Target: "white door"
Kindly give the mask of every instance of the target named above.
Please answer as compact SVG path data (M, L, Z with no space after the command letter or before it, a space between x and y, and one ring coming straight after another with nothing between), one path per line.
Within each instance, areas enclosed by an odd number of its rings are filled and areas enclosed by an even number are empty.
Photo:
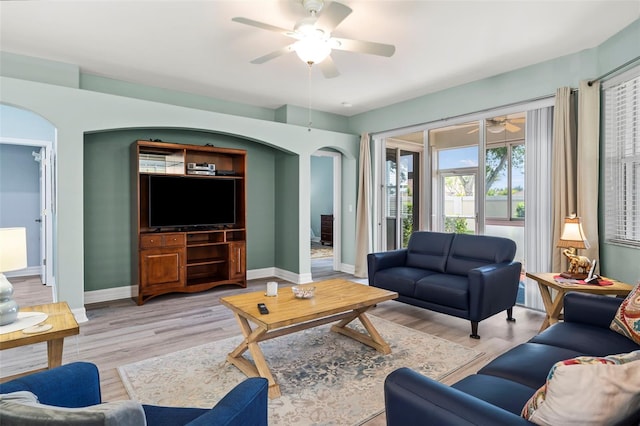
M50 256L53 252L53 229L52 206L52 193L53 189L52 184L51 150L49 144L39 149L40 167L40 216L37 220L40 224L40 238L41 270L40 274L42 283L50 286L54 283L53 272L53 263Z

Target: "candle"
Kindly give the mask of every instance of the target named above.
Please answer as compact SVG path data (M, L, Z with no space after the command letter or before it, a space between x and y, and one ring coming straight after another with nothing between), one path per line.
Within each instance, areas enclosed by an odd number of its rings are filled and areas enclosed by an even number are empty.
M267 290L266 295L269 296L277 296L278 288L278 283L273 281L267 283Z

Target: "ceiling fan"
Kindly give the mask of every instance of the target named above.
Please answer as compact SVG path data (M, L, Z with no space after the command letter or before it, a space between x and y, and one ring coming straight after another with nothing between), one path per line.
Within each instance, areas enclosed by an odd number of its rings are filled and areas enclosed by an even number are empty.
M486 120L486 128L488 132L496 134L506 130L511 133L515 133L521 130L522 128L513 123L524 123L525 119L523 118L513 118L511 119L505 116L503 117L497 117L491 118ZM474 133L479 131L478 126L476 128L468 132L468 134Z
M251 63L260 64L291 52L296 52L300 59L310 65L318 65L325 77L330 78L336 77L340 74L330 55L332 49L390 57L395 53L395 46L387 44L366 41L332 37L331 33L344 19L352 13L352 9L345 5L334 1L325 6L323 0L299 0L309 15L295 23L292 30L279 27L242 17L234 17L232 21L279 33L296 40L295 42L275 51L252 60Z

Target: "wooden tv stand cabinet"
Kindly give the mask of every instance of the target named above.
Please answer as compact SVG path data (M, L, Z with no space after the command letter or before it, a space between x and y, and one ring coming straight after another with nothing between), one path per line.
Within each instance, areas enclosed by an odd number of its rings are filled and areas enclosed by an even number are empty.
M246 186L244 177L246 168L246 152L241 150L160 142L137 141L132 144L133 229L136 233L132 251L133 279L138 285L137 305L141 305L155 296L177 292L188 293L204 291L218 286L230 284L246 287ZM232 170L234 174L218 175L198 175L198 179L236 179L236 219L234 225L181 228L154 228L149 226L149 175L164 175L187 176L188 163L204 163L215 164L217 170Z

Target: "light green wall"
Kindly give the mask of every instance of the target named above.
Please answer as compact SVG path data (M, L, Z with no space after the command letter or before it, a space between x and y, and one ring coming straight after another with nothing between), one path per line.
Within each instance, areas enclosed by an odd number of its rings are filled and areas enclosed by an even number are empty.
M300 248L297 230L300 228L300 220L296 207L300 205L299 190L299 175L300 165L298 156L281 153L276 156L275 171L276 186L278 190L275 197L275 233L277 240L275 255L275 266L280 269L297 273L302 272L296 258Z
M80 76L79 66L75 65L14 54L7 52L0 52L0 72L2 76L47 83L64 86L78 88Z
M322 129L350 133L349 122L347 117L325 112L312 110L309 118L309 109L298 107L291 105L284 105L276 110L275 120L285 123L309 127L309 120L311 117L311 129Z
M82 89L111 94L147 100L233 115L272 121L308 127L309 123L309 108L298 107L291 105L284 105L276 110L220 100L200 95L121 81L95 75L80 73L79 78L79 87ZM319 111L311 111L312 129L321 129L349 133L348 118L340 115Z
M224 101L205 96L136 84L88 74L80 73L80 88L87 90L147 100L180 106L184 106L198 109L259 119L273 121L275 117L274 110L265 108L255 107L249 105Z

